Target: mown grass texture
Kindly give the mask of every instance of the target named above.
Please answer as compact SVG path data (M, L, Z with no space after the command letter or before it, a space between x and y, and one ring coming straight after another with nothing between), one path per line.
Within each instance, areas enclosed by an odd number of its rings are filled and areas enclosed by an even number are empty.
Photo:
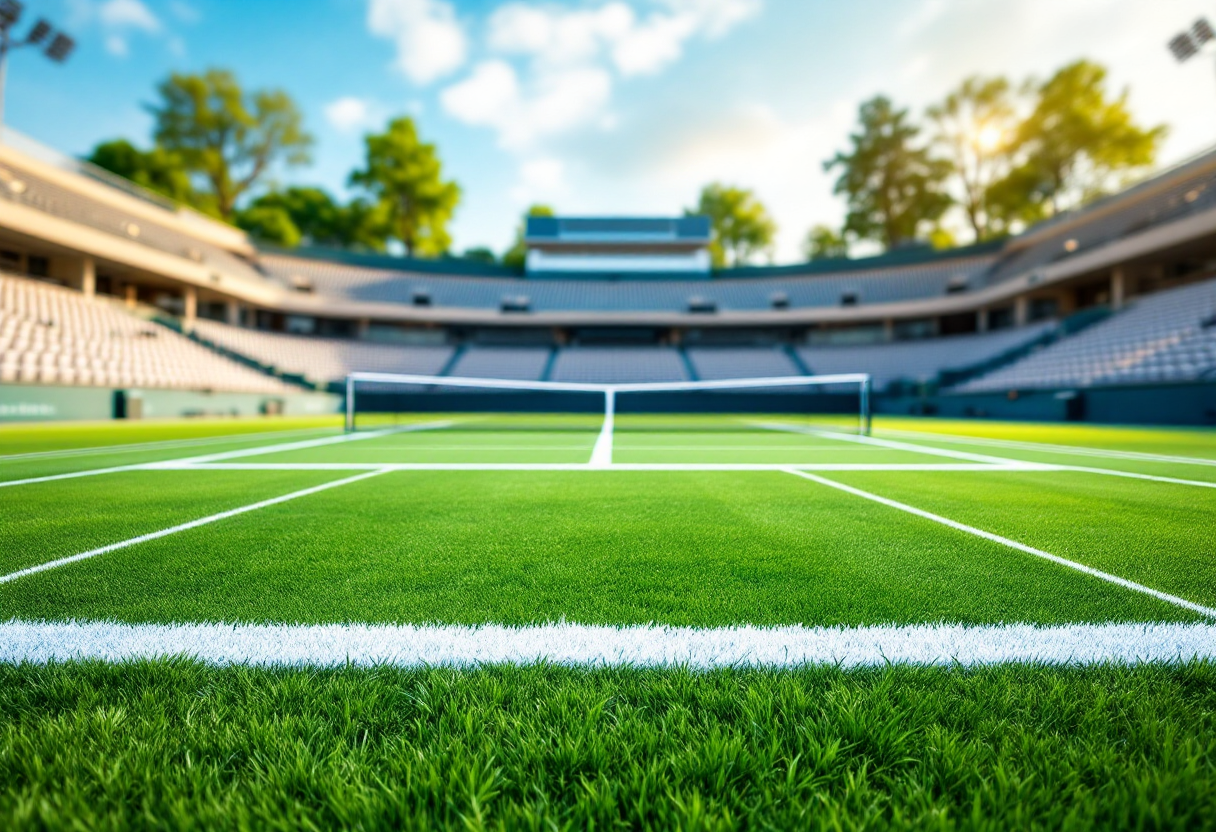
M1216 670L1211 666L1055 669L1022 666L978 670L895 668L847 672L822 667L795 671L582 670L543 666L483 669L284 671L207 667L185 662L0 667L0 824L12 828L391 828L528 829L923 828L944 829L1213 828L1216 824Z

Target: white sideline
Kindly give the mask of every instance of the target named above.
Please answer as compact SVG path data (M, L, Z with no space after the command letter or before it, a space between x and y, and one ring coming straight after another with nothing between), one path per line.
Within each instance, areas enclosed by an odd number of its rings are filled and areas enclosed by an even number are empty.
M956 435L892 429L883 427L882 433L954 444L966 444L1007 448L1016 450L1100 457L1105 458L1210 466L1216 466L1216 459L1158 454L1144 452L1095 448L1014 440L1004 440L985 437L960 436Z
M215 462L232 459L313 448L379 438L395 434L447 428L455 424L450 419L388 428L362 433L347 433L321 438L231 451L167 461L167 464L175 465ZM147 467L154 468L161 463L148 463Z
M828 438L835 440L935 456L939 456L991 464L1004 465L1020 462L1000 457L943 449L855 434L850 434L773 422L754 422L753 424L771 430L803 434Z
M1067 467L1043 463L1022 463L1013 461L1005 466L975 463L662 463L615 463L604 465L589 463L286 463L149 463L142 467L147 470L167 470L332 471L355 470L419 471L582 471L593 472L616 471L647 471L668 472L691 471L785 471L789 469L835 471L1045 471L1071 470Z
M782 423L752 422L752 424L772 430L820 436L872 446L876 446L918 453L987 462L1009 471L1009 466L1033 465L1037 463L1014 459L947 450L934 447L864 436L838 433ZM1080 472L1207 488L1216 488L1216 481L1200 481L1102 468L1041 463L1050 466L1045 468L1016 468L1012 470L1043 470ZM810 470L808 466L782 466Z
M247 441L259 441L268 437L278 437L296 435L306 433L335 432L338 428L307 428L287 431L267 431L252 433L227 434L176 440L166 440L105 446L100 446L0 455L0 463L33 459L64 458L83 456L131 453L189 447L212 444L236 444Z
M869 500L897 509L1050 561L1110 583L1151 596L1172 605L1192 611L1209 618L1216 619L1216 609L1187 600L1053 554L996 534L946 518L942 516L832 480L805 471L789 468L787 473Z
M376 476L385 472L379 469L293 492L288 494L218 513L164 529L33 566L0 576L0 585L24 577L87 559L130 546L154 540L231 517L320 492L325 490Z
M209 455L180 458L148 463L140 463L5 481L0 481L0 488L121 472L148 470L172 470L189 467L189 463L212 461L273 453L381 437L401 432L442 428L452 426L452 421L442 421L387 429L361 434L343 434L312 440L278 444Z
M211 664L287 667L382 666L414 667L435 666L475 667L489 664L717 668L759 667L782 668L827 664L850 668L893 664L912 665L976 666L1015 663L1062 665L1172 663L1216 658L1216 626L1210 624L1146 623L1039 625L1011 624L973 626L944 624L851 627L749 626L702 628L647 625L617 627L560 623L514 627L501 626L332 624L328 625L174 624L125 624L113 622L51 622L12 620L0 624L0 661L9 663L96 660L115 662L183 656Z

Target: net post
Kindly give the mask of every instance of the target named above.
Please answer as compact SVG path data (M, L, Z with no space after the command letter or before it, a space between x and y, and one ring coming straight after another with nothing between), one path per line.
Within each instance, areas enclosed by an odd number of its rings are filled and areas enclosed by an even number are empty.
M872 425L871 402L871 377L867 374L863 378L860 384L860 391L859 395L860 403L860 430L862 435L867 436L871 434Z
M354 392L354 376L348 374L346 378L345 417L345 431L349 433L353 432L355 427Z

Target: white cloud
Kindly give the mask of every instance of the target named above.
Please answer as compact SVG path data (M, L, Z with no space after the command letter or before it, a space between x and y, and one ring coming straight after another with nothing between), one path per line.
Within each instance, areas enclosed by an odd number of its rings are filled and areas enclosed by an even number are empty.
M344 96L331 102L324 107L323 113L328 123L340 132L350 133L373 126L381 118L381 108L367 100L352 96Z
M126 39L118 35L111 35L106 37L104 44L107 52L115 57L124 58L128 56L129 52L129 48Z
M104 45L107 52L115 57L124 58L129 55L129 35L135 31L147 35L159 35L163 30L162 22L139 0L106 0L95 7L79 7L77 14L86 18L95 16L105 32Z
M468 48L467 39L463 28L456 17L453 5L445 0L370 0L368 15L368 27L373 34L393 40L397 48L396 65L407 77L416 83L425 84L450 74L465 64Z
M565 65L595 61L606 57L617 70L625 75L657 72L680 57L686 41L698 34L711 38L718 37L759 11L762 0L658 0L658 8L641 18L632 7L619 0L612 0L600 6L573 9L514 2L500 8L490 17L488 41L490 48L503 54L527 55L543 65Z
M152 34L158 33L162 27L158 18L139 0L106 0L98 9L98 17L102 24L110 28L137 30Z
M520 207L536 203L549 203L561 198L567 193L565 176L566 164L560 159L553 157L538 157L527 159L520 164L518 184L511 190L511 198Z
M498 132L501 144L508 149L524 150L533 146L538 139L562 133L577 126L593 123L601 116L611 94L611 78L606 71L592 67L581 67L539 75L526 90L513 67L503 60L487 60L478 64L469 77L445 89L440 98L442 106L452 116L469 125L491 127Z
M498 55L476 63L469 75L445 89L439 97L444 110L463 123L495 129L502 147L528 153L542 140L590 125L609 130L616 122L610 108L614 77L656 73L681 57L685 42L693 36L716 37L758 11L762 0L650 0L649 11L641 18L632 6L621 0L572 8L531 2L510 2L498 8L487 20L486 49Z
M201 12L192 5L184 0L172 0L169 5L169 9L176 18L182 22L188 24L194 24L199 22L202 17Z

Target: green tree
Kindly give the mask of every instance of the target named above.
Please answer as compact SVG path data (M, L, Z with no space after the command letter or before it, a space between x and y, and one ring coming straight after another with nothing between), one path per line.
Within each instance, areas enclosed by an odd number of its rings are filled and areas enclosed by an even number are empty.
M1083 59L1063 67L1045 82L1026 85L1035 99L1032 111L1018 127L1015 136L1018 161L1008 175L993 184L987 197L994 213L1004 222L1030 222L1079 206L1124 184L1131 175L1153 164L1168 130L1163 124L1146 129L1135 124L1127 105L1127 89L1112 98L1108 93L1106 68Z
M804 255L808 261L848 258L849 248L845 235L826 225L816 225L810 229L804 242Z
M292 248L300 244L302 237L301 231L293 221L289 213L280 205L255 203L239 211L234 215L237 225L259 240L284 247Z
M496 255L489 247L479 246L466 249L463 254L463 258L469 261L493 265L498 262Z
M877 240L889 248L917 239L926 227L936 222L952 204L943 186L951 170L950 162L933 158L928 148L916 142L921 129L908 121L908 111L897 109L887 97L878 96L860 105L859 129L850 136L851 147L848 153L839 152L824 164L825 171L841 169L833 192L845 196L848 208L844 230L860 239Z
M349 248L361 248L379 251L384 249L388 229L372 206L364 200L357 199L346 205L339 203L327 192L320 188L308 186L295 186L262 194L235 215L239 226L269 241L285 245L292 245L302 242L315 245ZM268 211L283 212L297 231L295 244L265 236L264 231L278 227L278 221L268 224Z
M435 145L421 141L412 118L402 117L391 121L384 133L365 135L366 157L365 168L352 172L349 182L365 189L376 201L392 231L392 236L403 244L409 256L438 257L450 248L451 240L447 227L460 200L461 190L456 182L443 180L442 165Z
M771 250L777 227L764 206L750 190L713 182L702 189L697 207L685 211L686 215L701 215L709 217L713 234L710 251L714 268L732 267L747 263L755 254Z
M246 94L233 74L225 70L212 69L202 74L172 74L157 87L160 102L148 108L155 119L154 135L158 146L180 158L186 168L207 184L219 216L227 220L233 217L238 200L277 163L292 165L307 163L312 139L303 129L301 115L291 98L281 90L258 90Z
M511 246L504 254L502 258L503 265L519 270L524 268L526 261L526 247L525 243L526 223L528 217L555 217L554 209L548 205L534 204L527 209L516 228L515 238Z
M1006 78L973 76L966 79L940 103L927 109L927 115L936 127L936 140L949 154L953 167L952 174L959 203L977 241L988 239L1004 230L988 205L993 184L1008 174L1015 145L1016 115L1011 84Z
M85 161L123 177L147 189L180 203L205 210L215 208L206 198L196 192L192 185L190 174L179 156L160 147L155 147L147 151L141 150L125 139L118 139L97 144Z

